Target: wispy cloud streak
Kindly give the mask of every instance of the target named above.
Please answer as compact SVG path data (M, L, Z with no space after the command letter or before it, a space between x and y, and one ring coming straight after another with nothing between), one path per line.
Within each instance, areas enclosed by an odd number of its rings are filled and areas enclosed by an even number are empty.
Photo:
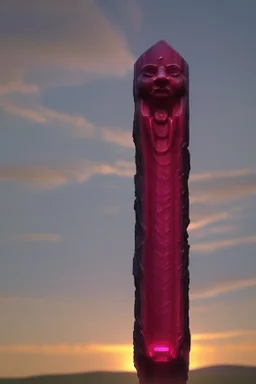
M132 140L132 135L131 131L118 130L116 129L102 128L100 131L102 140L106 142L112 143L118 145L122 147L130 148L134 148L134 144Z
M8 353L25 354L36 354L59 355L77 355L95 353L113 353L132 352L132 346L128 344L129 345L109 345L93 344L89 345L83 344L73 344L73 345L62 343L64 344L53 344L37 345L33 344L17 345L6 345L0 346L0 353L4 354Z
M236 170L230 170L195 174L191 174L190 181L191 201L194 203L206 204L227 203L234 202L242 198L254 195L256 194L256 171L252 169L238 169Z
M210 253L214 252L219 249L228 248L240 245L248 244L252 244L256 243L256 235L252 235L252 236L239 237L219 240L214 241L204 242L193 244L190 249L194 252L201 253Z
M230 331L217 332L209 333L204 333L192 334L192 340L195 341L211 341L216 340L231 339L243 337L248 336L256 336L256 330L234 330Z
M22 240L36 242L57 243L58 243L62 241L62 237L61 236L57 234L45 233L26 233L28 234L23 234L21 237Z
M47 125L57 126L65 129L66 133L72 137L79 138L90 138L100 140L104 142L114 144L124 148L134 148L131 131L102 127L94 124L81 115L65 113L49 108L44 107L39 104L35 104L29 108L22 105L9 99L1 97L0 100L0 108L7 114L13 116L20 117L29 121L32 123ZM28 86L27 91L35 89L31 86ZM26 86L24 86L24 91L25 93ZM1 86L0 88L0 97L1 95Z
M15 82L10 82L6 84L2 85L0 85L0 96L5 96L11 94L31 94L39 92L39 87L36 85L31 84L27 84L21 81L17 81Z
M228 212L218 212L220 213L215 213L206 217L203 218L196 221L191 221L191 222L188 229L189 229L190 232L198 229L203 228L211 224L222 221L223 220L229 219L231 216Z
M131 177L134 173L134 167L133 163L122 161L121 160L114 163L97 163L84 159L80 161L72 163L59 165L45 165L45 166L33 164L5 165L0 166L0 181L19 182L30 185L34 187L45 189L50 189L65 185L72 182L84 183L94 175L114 175L120 177Z
M68 128L68 131L72 133L73 136L84 137L89 137L94 135L95 128L93 124L86 120L83 116L79 115L74 115L57 111L52 109L39 106L34 106L34 108L26 108L18 105L9 100L1 98L0 101L0 107L4 112L9 114L15 116L21 117L35 123L49 125L60 125L61 127Z
M84 344L64 344L52 344L38 345L34 344L12 345L0 345L0 354L28 354L51 355L76 355L99 354L109 354L132 353L133 348L131 344L115 344L117 345L92 344L88 345ZM256 331L237 331L225 332L203 334L199 334L192 336L192 337L195 342L202 341L208 341L228 339L232 339L240 337L247 335L256 336ZM246 349L251 350L252 345L248 345L242 344L243 348ZM232 346L230 345L226 345L226 349ZM200 347L200 345L196 345L192 347Z
M86 181L95 174L102 175L116 175L120 177L133 177L135 170L135 163L120 160L115 163L102 163L92 162L86 159L82 160L67 164L60 165L56 164L45 165L35 164L14 164L0 165L0 181L17 181L39 187L46 188L52 188L65 185L70 182L74 182L82 183ZM256 173L253 171L247 171L248 178L243 180L241 187L240 173L244 174L245 171L233 170L231 180L235 179L240 193L236 194L233 182L229 186L229 177L230 171L226 172L225 184L223 190L221 183L219 186L219 194L225 202L229 198L230 194L236 199L256 194ZM226 240L221 242L196 244L192 247L198 252L210 252L220 248L232 246L240 243L250 242L254 242L254 237L250 237ZM192 221L189 227L190 231L204 227L210 224L225 220L230 218L230 213L226 211L215 213L213 210L213 213L199 217L194 221ZM198 198L198 191L200 187L195 180L201 180L201 174L194 174L194 188L191 188L191 200L198 202L205 203L212 199L213 192L211 190L211 185L205 185L203 195ZM79 117L70 118L66 117L68 122L76 122L78 127L83 127L89 131L92 129L91 124L87 125L86 121ZM66 118L52 114L48 111L48 116L61 120ZM43 121L47 118L43 115L36 115L35 119ZM237 174L238 180L233 176Z
M221 295L225 294L242 290L248 288L256 287L256 278L250 278L249 279L245 279L223 282L221 283L217 283L209 287L204 288L206 289L201 289L197 291L192 291L190 295L191 299L208 299L220 296Z
M190 177L190 181L193 182L207 181L218 180L224 179L225 181L228 177L229 179L234 178L236 178L244 176L252 175L256 174L254 173L256 172L250 169L235 169L233 170L216 171L208 172L204 172L196 174L192 174Z

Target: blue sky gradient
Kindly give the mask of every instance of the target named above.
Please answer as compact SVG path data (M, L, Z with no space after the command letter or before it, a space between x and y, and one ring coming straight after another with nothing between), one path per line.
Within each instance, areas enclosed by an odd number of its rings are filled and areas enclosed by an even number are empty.
M190 119L192 172L190 177L191 207L190 243L191 247L191 321L192 339L191 368L222 363L256 364L255 294L256 290L255 228L256 162L255 150L256 134L255 126L256 4L253 0L180 1L154 0L68 0L2 0L0 19L0 44L2 55L0 66L0 108L1 130L0 153L1 212L0 231L0 305L1 309L0 326L0 376L18 376L43 373L95 370L132 370L133 284L132 269L134 221L133 200L134 148L131 136L133 116L132 79L133 63L140 54L160 39L165 39L186 59L190 67Z

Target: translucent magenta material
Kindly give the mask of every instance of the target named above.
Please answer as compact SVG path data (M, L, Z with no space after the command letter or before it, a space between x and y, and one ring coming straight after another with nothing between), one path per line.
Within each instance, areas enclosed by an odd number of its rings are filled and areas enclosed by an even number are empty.
M136 152L135 199L136 224L135 229L135 252L133 270L135 285L134 361L140 383L146 383L154 377L160 377L170 384L177 377L185 383L188 375L190 343L189 318L189 302L188 295L189 283L188 256L189 250L187 230L189 218L188 178L190 169L190 161L188 149L189 142L188 75L188 66L182 57L165 42L160 41L141 56L134 65L134 91L135 111L133 133Z

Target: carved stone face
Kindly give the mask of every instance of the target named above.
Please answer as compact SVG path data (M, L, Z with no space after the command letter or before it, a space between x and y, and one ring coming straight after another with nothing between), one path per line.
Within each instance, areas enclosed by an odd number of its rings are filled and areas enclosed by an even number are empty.
M177 64L169 64L165 65L164 63L160 62L157 64L149 64L144 66L137 80L136 84L139 96L144 99L169 99L181 97L184 95L186 88L186 80L179 65Z

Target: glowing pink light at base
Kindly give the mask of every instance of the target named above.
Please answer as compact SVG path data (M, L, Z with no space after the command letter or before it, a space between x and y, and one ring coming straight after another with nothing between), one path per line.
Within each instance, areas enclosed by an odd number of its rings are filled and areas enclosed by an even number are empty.
M154 347L154 352L169 352L169 347L160 346L162 347L158 346L160 347Z

